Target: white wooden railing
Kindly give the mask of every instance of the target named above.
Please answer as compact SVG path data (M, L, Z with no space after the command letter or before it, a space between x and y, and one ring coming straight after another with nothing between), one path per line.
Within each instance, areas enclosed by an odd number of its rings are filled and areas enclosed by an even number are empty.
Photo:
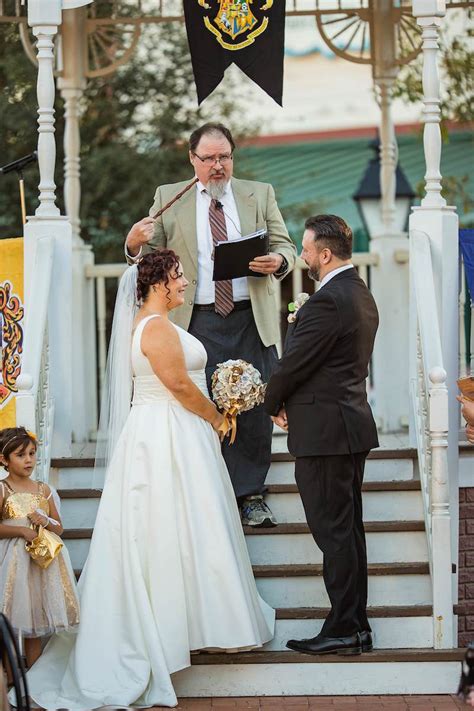
M127 266L125 263L114 263L110 264L90 264L85 267L86 278L95 280L96 319L97 327L99 395L101 394L105 374L107 353L107 324L106 280L112 279L118 282ZM353 253L352 261L358 270L359 274L367 285L369 281L369 269L378 263L377 255L370 253ZM288 277L292 283L291 291L293 299L303 291L304 273L307 269L305 262L298 257L296 267ZM275 281L278 292L278 301L281 310L287 307L282 304L281 287L281 281ZM314 290L318 284L314 282Z
M17 381L18 393L16 397L16 421L19 426L24 426L35 433L38 439L36 478L42 481L48 481L50 464L54 417L54 402L51 395L50 380L49 354L48 314L51 285L54 250L54 239L50 237L40 237L37 242L35 266L29 292L31 297L26 310L24 346L21 373Z
M453 603L451 580L452 567L451 548L451 525L448 468L448 390L446 386L446 372L443 361L437 302L429 236L423 232L414 229L410 234L410 247L411 311L416 341L417 367L411 383L411 401L418 454L418 462L422 489L433 597L434 648L450 648L454 646Z

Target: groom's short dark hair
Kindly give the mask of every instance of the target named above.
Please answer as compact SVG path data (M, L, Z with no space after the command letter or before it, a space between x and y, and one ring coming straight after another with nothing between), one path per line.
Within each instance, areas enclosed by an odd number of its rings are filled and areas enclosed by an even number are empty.
M352 255L352 245L353 239L352 230L342 218L334 215L323 215L310 216L305 223L305 229L313 231L315 241L330 249L333 255L342 260L350 259Z

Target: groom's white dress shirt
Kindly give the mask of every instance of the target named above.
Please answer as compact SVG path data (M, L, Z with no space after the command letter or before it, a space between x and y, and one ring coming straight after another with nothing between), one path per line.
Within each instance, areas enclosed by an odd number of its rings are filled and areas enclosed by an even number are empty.
M349 269L355 268L353 264L348 264L333 270L327 274L325 276L320 283L318 288L318 292L322 288L334 277L338 274Z

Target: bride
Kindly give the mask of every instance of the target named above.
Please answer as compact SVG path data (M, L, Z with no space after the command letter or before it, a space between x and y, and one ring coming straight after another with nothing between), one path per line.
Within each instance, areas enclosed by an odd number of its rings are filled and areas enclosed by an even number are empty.
M44 708L84 709L105 706L175 706L177 702L170 675L190 665L190 651L217 649L231 651L259 647L273 637L274 611L260 597L256 588L233 491L221 452L217 431L223 418L209 398L205 379L206 351L200 342L168 319L169 312L183 304L187 282L178 258L171 249L151 252L122 277L116 304L108 370L110 383L107 445L111 454L89 554L79 584L81 619L78 634L56 634L28 675L30 696ZM135 293L141 306L136 313ZM133 398L130 406L132 377Z

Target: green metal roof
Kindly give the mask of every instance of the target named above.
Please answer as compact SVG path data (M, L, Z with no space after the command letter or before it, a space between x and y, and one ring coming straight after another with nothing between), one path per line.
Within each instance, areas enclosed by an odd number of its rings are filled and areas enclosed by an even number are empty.
M304 218L315 212L324 212L338 214L350 224L357 235L356 250L360 251L366 248L366 237L356 205L351 196L355 191L373 153L369 146L370 138L316 141L267 145L255 145L240 149L236 158L236 175L271 183L275 189L279 205L284 213L290 233L296 244L300 243ZM443 145L441 167L442 176L464 177L470 176L465 188L474 200L474 170L473 133L452 131ZM421 129L418 134L398 136L400 166L416 192L425 172L422 136ZM458 205L459 215L463 216L462 205Z

